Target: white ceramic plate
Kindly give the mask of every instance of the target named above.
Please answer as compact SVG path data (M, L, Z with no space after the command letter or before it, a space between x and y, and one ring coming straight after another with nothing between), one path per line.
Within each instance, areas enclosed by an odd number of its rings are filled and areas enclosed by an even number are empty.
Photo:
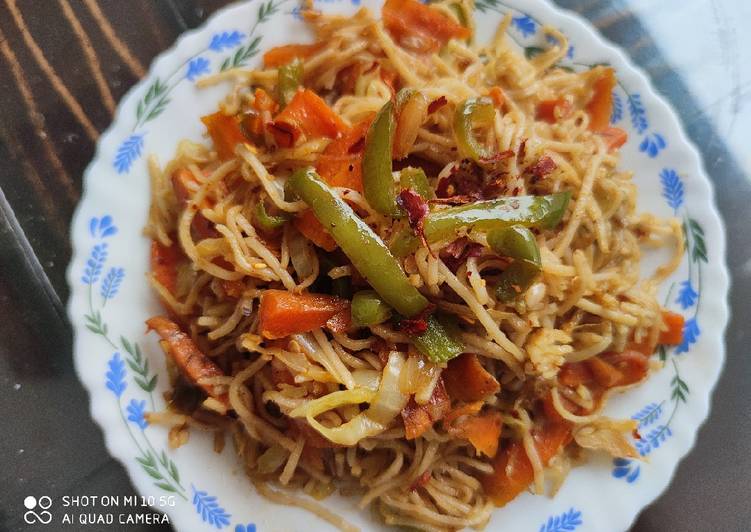
M143 321L160 309L145 280L149 243L142 233L149 201L146 155L153 153L166 163L180 138L202 139L203 128L197 118L212 111L229 86L198 90L193 83L202 76L230 66L257 64L264 48L309 38L294 0L255 0L221 10L202 27L186 34L154 62L147 78L134 87L122 101L115 122L101 138L96 155L86 172L84 194L72 224L73 257L67 274L71 289L68 312L75 331L75 363L81 380L90 393L92 415L102 428L109 451L124 464L140 494L154 496L154 505L167 512L177 530L227 529L242 532L275 530L330 529L330 525L298 509L280 507L260 498L243 474L230 446L220 456L213 452L211 438L193 432L190 443L173 452L167 449L164 429L146 424L142 411L162 407L161 393L167 385L162 355L153 336L145 337ZM636 444L645 461L596 459L573 471L554 499L526 494L494 513L489 529L550 532L622 530L628 528L639 512L666 488L678 463L692 446L698 429L708 414L710 395L724 361L723 335L728 318L724 228L713 204L713 192L698 155L685 136L673 111L622 53L603 40L587 23L540 0L478 0L479 39L488 39L504 13L512 12L511 37L531 53L544 42L541 23L560 28L573 45L563 63L577 70L602 61L614 66L620 79L611 120L629 132L629 142L622 150L622 168L634 169L639 188L639 209L683 218L688 234L688 250L680 269L666 284L662 295L668 307L685 315L687 322L684 345L664 351L665 366L643 385L612 402L609 414L638 419L643 439ZM382 528L365 512L357 511L354 500L334 496L325 503L365 530ZM361 0L321 0L316 7L349 14L360 7ZM379 12L380 1L363 0L362 4Z

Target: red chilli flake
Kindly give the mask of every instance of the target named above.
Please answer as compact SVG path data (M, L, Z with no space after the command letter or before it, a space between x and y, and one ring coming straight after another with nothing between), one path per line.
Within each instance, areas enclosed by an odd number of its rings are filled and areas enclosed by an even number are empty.
M432 253L424 235L424 220L429 212L428 205L424 199L412 189L403 189L397 197L397 204L407 212L409 224L416 236L418 236L426 248Z
M447 100L445 96L441 96L433 101L428 105L427 113L431 114L435 112L447 104Z
M431 477L431 470L427 470L422 474L414 481L410 487L410 491L414 491L421 487L424 487L429 481Z
M526 155L526 145L527 139L523 139L520 144L519 149L517 153L517 164L520 165L524 162Z
M398 331L414 336L423 334L427 329L428 325L427 320L430 315L435 311L436 307L435 305L431 303L426 306L420 313L412 318L406 318L399 320L396 327Z
M465 263L468 258L480 256L483 250L483 246L471 241L467 237L462 237L452 242L441 250L440 256L443 261L450 270L455 273L461 265Z
M557 168L557 164L548 156L542 156L535 164L528 168L528 172L530 172L535 178L539 179L543 178L549 174Z

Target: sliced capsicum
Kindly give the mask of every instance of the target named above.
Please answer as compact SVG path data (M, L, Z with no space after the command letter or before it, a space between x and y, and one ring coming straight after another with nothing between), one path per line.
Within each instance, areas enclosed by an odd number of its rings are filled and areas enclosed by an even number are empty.
M427 242L431 243L454 236L462 229L469 231L473 229L487 231L517 225L547 229L555 227L560 221L565 213L570 197L570 191L541 196L525 196L505 197L493 200L482 201L435 211L426 216L424 222L424 234ZM396 235L390 246L393 253L398 256L403 256L416 250L419 245L419 239L405 231Z
M513 259L513 261L503 272L496 287L496 295L499 300L506 302L511 301L526 290L540 274L542 268L540 253L534 236L529 229L520 225L515 225L510 227L492 230L487 236L488 245L497 253Z
M388 101L379 111L371 125L366 136L362 167L363 187L365 198L374 210L382 214L390 216L398 216L400 212L396 202L396 193L394 181L392 174L392 159L393 139L395 127L395 118L394 105L392 101Z
M302 81L303 75L303 62L298 58L294 58L291 62L278 68L278 73L277 88L279 101L284 108L293 98Z
M493 154L474 137L473 130L476 125L491 125L495 115L495 110L492 99L485 97L468 98L456 108L454 119L454 131L460 154L464 157L477 161L483 158L489 157Z
M270 232L283 226L291 218L285 212L278 215L271 215L267 213L263 200L260 200L256 205L253 213L255 222L256 222L258 228L266 232Z

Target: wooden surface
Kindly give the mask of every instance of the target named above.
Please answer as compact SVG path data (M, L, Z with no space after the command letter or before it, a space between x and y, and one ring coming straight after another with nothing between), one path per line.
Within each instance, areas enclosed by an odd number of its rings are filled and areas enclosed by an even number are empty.
M0 0L0 251L0 414L4 422L0 451L0 530L33 530L23 524L23 499L28 495L41 496L131 494L133 490L122 467L105 452L101 433L88 416L88 399L72 369L70 329L63 311L68 292L64 276L70 254L68 224L81 192L81 175L94 154L96 138L111 122L116 101L143 75L154 56L172 44L181 31L200 25L210 14L227 2L219 0ZM751 470L747 441L751 441L751 414L745 394L751 371L744 335L751 302L746 249L751 248L751 233L748 229L751 186L709 120L705 110L697 106L683 81L659 53L659 38L648 34L625 2L558 0L558 4L577 11L597 25L609 39L623 47L677 107L689 134L701 149L729 230L729 264L736 280L731 297L733 317L728 335L728 364L714 398L713 412L690 456L682 463L670 489L639 517L633 529L638 532L681 530L748 530L751 514L746 488ZM128 530L153 530L161 527L133 527Z

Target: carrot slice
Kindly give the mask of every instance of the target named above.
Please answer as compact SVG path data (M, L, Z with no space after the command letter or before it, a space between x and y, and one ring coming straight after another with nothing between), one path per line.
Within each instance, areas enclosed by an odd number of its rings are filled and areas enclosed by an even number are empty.
M565 386L574 387L592 382L593 378L592 372L584 362L577 362L575 363L567 363L562 366L558 374L558 381Z
M555 123L559 118L559 116L563 118L569 115L571 111L571 105L569 101L562 97L552 99L544 100L539 103L536 108L536 119L551 123ZM558 115L556 112L558 109Z
M488 94L495 106L499 108L503 108L505 101L505 96L501 88L497 86L492 86L489 91Z
M176 242L171 246L165 246L155 240L151 240L150 265L155 279L171 293L175 294L177 279L177 265L186 259Z
M201 380L225 375L223 371L208 357L200 350L189 336L181 330L176 323L163 316L155 316L146 321L148 330L155 330L169 347L168 352L185 376L202 389L210 396L222 401L225 405L229 404L227 394L217 394L213 385L201 384Z
M620 128L614 127L607 127L599 133L603 138L608 149L609 152L619 148L625 144L628 139L628 135L626 131Z
M208 134L212 139L215 148L220 159L231 159L234 155L235 146L238 144L246 143L247 139L243 133L236 117L226 115L220 111L215 113L201 117L201 120L207 128Z
M455 425L456 434L460 437L468 440L478 452L492 458L496 455L498 448L502 425L502 415L498 412L489 412L485 414L464 417Z
M338 138L332 141L322 153L316 165L316 169L323 179L330 185L336 187L347 187L362 193L363 189L362 180L362 159L364 147L364 138L375 115L371 115L355 125Z
M507 447L496 454L493 463L494 472L482 477L481 482L486 493L497 506L503 506L515 498L528 487L534 479L534 471L521 441L514 441ZM571 440L571 429L569 424L548 421L542 427L533 429L533 436L536 449L544 466Z
M407 439L415 439L421 435L426 431L436 422L443 418L450 410L450 401L442 378L439 378L429 402L423 405L418 405L412 397L401 413L405 428L405 434Z
M591 371L595 381L600 385L607 389L615 386L624 381L624 375L612 365L598 357L595 356L587 360L587 365Z
M469 30L440 11L416 0L386 0L382 10L382 16L384 25L391 35L401 44L424 53L435 52L452 38L466 39L471 35Z
M677 345L682 343L683 339L683 333L685 322L684 317L680 314L669 311L662 311L662 317L663 321L667 327L667 330L661 331L658 342L661 344L670 345Z
M300 233L317 246L329 252L334 251L338 246L335 240L319 221L311 209L304 211L293 220L293 225Z
M593 95L585 108L590 116L589 129L596 132L603 131L608 127L612 110L612 94L616 84L615 71L611 68L600 68L600 75L593 84Z
M497 393L500 389L499 383L479 362L477 355L470 353L465 353L448 362L448 367L442 373L449 395L452 399L469 402L481 400L489 395Z
M288 64L295 59L304 59L314 54L324 46L323 42L309 44L289 44L273 48L264 53L263 60L264 68L273 68Z
M626 350L619 353L606 353L594 358L600 358L612 366L622 374L622 378L614 385L623 386L633 384L642 380L646 377L649 369L649 359L647 355L635 350Z
M341 119L326 103L321 97L311 90L305 89L297 92L282 112L278 114L272 124L270 130L278 145L282 147L291 147L303 133L308 138L317 138L322 137L335 138L341 133L346 131L347 127Z
M329 295L305 293L297 294L283 290L266 290L261 294L259 312L259 329L263 337L271 339L282 338L293 334L307 332L317 328L325 326L328 320L349 306L348 301Z

